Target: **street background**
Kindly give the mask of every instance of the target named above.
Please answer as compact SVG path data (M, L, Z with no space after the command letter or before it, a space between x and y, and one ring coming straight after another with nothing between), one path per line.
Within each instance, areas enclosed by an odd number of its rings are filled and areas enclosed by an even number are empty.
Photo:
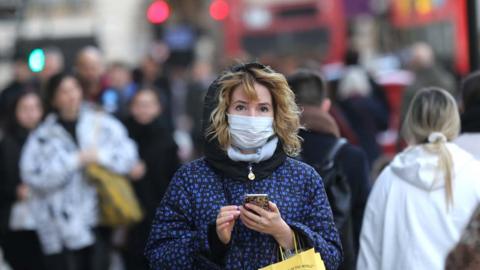
M178 158L182 164L202 155L201 118L203 94L218 72L231 64L254 60L270 66L287 76L300 68L308 68L320 72L327 81L334 106L331 112L339 126L342 135L366 152L372 180L392 157L406 146L399 133L406 104L404 95L409 87L420 87L418 67L441 69L441 75L435 79L459 100L458 85L462 78L478 68L479 2L474 0L159 0L0 0L0 89L6 88L20 78L38 80L40 85L57 72L63 70L79 74L79 52L86 48L95 48L99 54L99 62L95 63L102 81L102 92L85 97L121 119L124 115L118 104L111 104L108 95L100 95L110 89L116 89L125 94L126 101L131 95L127 92L148 80L159 88L165 115L178 148ZM351 103L349 97L362 95L362 91L344 94L341 83L350 65L357 66L368 73L381 95L365 103ZM123 269L122 257L115 251L111 269ZM358 108L365 116L359 120ZM377 104L381 110L372 110Z

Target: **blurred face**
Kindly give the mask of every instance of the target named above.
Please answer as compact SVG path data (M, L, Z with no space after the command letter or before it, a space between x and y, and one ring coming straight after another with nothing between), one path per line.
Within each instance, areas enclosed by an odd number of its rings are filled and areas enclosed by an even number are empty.
M53 105L59 112L61 116L68 118L76 117L80 108L82 100L82 91L76 79L72 77L66 77L60 84L57 91L53 101Z
M80 58L77 64L76 68L78 73L80 77L88 82L97 82L101 78L103 71L103 65L102 61L101 56L96 53L92 52L85 52Z
M212 67L209 63L205 62L199 62L194 65L192 73L193 78L198 81L209 80L212 73Z
M148 124L152 122L156 117L160 115L161 111L161 107L156 96L153 92L149 91L140 91L134 98L131 105L131 113L133 117L138 123L143 124Z
M50 78L54 75L60 72L64 67L63 57L61 55L54 53L50 53L45 56L45 66L41 73L39 75L44 81L48 80Z
M21 82L24 82L31 78L32 74L30 71L27 63L22 61L16 61L14 65L14 75L17 80Z
M249 100L241 85L237 87L237 88L233 90L230 101L230 105L228 109L229 114L255 117L253 116L262 117L274 117L274 112L272 100L272 97L269 90L264 86L255 82L254 86L258 98L255 100Z
M143 72L146 79L146 80L151 81L152 81L156 78L159 71L159 67L157 63L152 59L151 58L147 58L142 61L142 72Z
M131 79L130 71L127 69L121 68L115 67L117 68L112 68L109 72L108 76L110 80L110 86L118 90L122 90L130 83Z
M40 99L36 94L27 94L20 99L16 108L16 118L20 126L29 130L30 130L36 127L40 121L43 113L43 111Z

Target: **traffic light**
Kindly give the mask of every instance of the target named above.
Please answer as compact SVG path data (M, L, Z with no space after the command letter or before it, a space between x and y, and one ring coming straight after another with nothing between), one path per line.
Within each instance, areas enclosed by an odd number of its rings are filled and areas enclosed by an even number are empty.
M214 0L210 5L209 9L210 15L214 20L223 20L227 18L229 14L229 7L228 3L224 0Z
M40 48L36 48L31 51L28 58L28 65L31 71L36 73L40 72L44 69L45 65L45 54L44 50Z
M150 4L147 10L147 18L150 23L155 24L160 24L166 21L168 18L170 14L170 8L168 4L165 1L161 0L156 0Z

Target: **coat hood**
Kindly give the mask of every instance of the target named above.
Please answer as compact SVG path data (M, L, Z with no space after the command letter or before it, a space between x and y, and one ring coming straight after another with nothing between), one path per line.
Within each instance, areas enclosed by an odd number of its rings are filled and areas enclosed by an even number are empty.
M214 138L207 137L206 131L211 124L212 123L210 117L212 113L218 105L220 90L220 80L224 74L222 74L214 80L210 86L205 96L202 123L202 132L204 140L205 161L219 174L237 180L243 181L248 179L247 177L249 172L248 168L249 164L246 162L237 162L230 159L225 150L221 149L218 140ZM261 180L271 175L275 169L285 161L286 156L280 139L273 155L270 159L252 165L254 174L256 175L256 180ZM239 70L239 66L237 65L229 69L231 70Z
M324 133L332 135L336 137L340 137L340 132L339 128L334 119L329 113L322 111L321 107L315 106L304 106L302 114L300 118L301 124L307 129L319 133Z
M445 180L443 170L438 165L439 161L439 157L424 147L424 145L418 145L407 148L403 152L396 156L390 165L392 172L404 181L409 183L422 189L430 190L443 188L445 184ZM465 166L468 161L474 159L471 155L452 143L447 143L447 148L452 156L452 160L454 160L453 171L453 175L455 176L457 171L461 170L461 166Z

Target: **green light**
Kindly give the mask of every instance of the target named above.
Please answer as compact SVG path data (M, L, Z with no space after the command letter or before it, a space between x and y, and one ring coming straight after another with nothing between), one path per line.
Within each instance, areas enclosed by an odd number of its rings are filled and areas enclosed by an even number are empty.
M32 50L29 56L28 61L29 68L30 68L32 72L40 72L44 69L45 65L45 54L43 50L38 48L33 50Z

